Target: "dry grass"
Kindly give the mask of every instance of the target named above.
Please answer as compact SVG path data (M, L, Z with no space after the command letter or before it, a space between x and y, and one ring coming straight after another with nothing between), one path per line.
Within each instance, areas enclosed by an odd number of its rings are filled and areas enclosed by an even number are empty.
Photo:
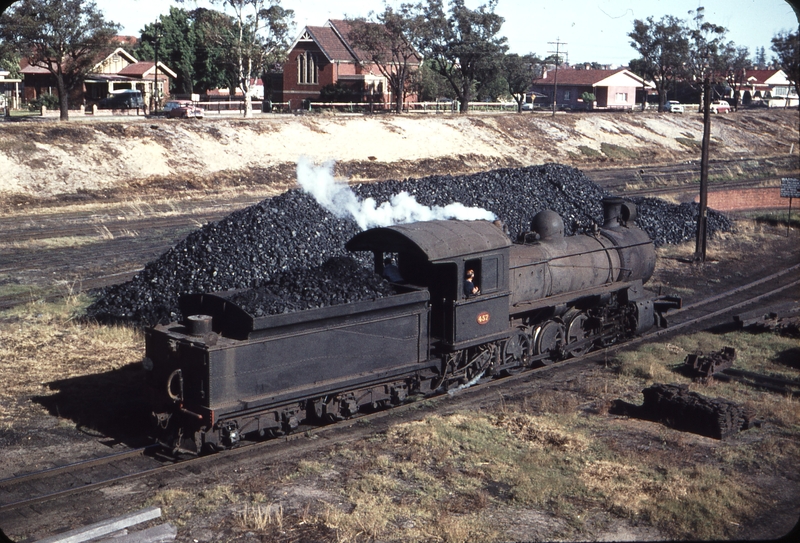
M18 424L38 412L38 408L29 403L30 397L47 396L54 393L48 383L116 370L141 360L143 349L143 338L140 332L132 328L91 324L76 319L90 301L84 296L67 296L56 303L34 302L0 313L0 375L3 385L0 395L0 423L7 425Z

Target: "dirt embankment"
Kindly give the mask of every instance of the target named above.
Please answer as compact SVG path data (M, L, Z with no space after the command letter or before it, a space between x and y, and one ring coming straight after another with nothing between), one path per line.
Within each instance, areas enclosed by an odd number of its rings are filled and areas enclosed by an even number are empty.
M426 175L436 172L469 173L493 168L557 162L579 167L666 163L698 159L702 130L702 115L593 113L552 115L538 112L533 114L392 116L265 116L250 120L210 117L201 121L146 119L116 121L2 123L0 129L0 201L26 200L82 193L148 194L157 189L206 188L293 182L298 158L306 155L317 161L336 160L338 174L354 180L384 179ZM714 116L712 124L712 158L759 157L798 151L798 112L787 110L759 110Z

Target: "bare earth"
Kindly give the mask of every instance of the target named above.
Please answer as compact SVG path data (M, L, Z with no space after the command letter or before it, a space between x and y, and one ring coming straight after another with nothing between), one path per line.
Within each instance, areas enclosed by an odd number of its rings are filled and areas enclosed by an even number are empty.
M698 159L703 117L697 113L675 114L639 113L537 114L472 115L467 117L439 114L381 117L318 115L314 116L266 115L250 120L211 116L201 121L132 118L120 121L46 122L1 123L0 132L0 203L79 193L117 191L150 194L153 189L167 187L173 190L183 184L212 187L222 179L235 186L244 176L257 175L262 183L293 183L297 159L305 155L319 162L335 160L340 175L354 181L418 176L433 173L464 173L503 167L557 162L580 167L616 166L634 164L673 164ZM715 116L712 123L713 158L719 159L784 155L798 149L797 112L788 110L758 110Z

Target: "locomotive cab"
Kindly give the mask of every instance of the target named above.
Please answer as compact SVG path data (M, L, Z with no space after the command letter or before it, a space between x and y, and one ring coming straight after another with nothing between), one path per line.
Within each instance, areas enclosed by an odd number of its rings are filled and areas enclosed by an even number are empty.
M509 262L510 240L497 225L486 221L469 221L447 220L402 224L368 230L353 237L345 246L352 251L369 251L373 252L376 273L382 273L384 259L387 254L397 255L399 271L406 283L405 288L423 288L429 290L431 307L430 322L433 347L440 352L451 352L508 337L509 300L510 294L506 270ZM469 296L464 292L463 286L467 270L474 270L475 284L481 289L477 295Z

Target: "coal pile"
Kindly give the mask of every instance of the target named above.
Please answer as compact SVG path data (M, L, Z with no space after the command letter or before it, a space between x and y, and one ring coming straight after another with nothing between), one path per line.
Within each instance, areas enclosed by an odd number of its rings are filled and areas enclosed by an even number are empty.
M301 274L323 265L329 258L349 255L343 245L360 230L352 219L337 217L324 209L310 196L297 188L232 214L218 222L205 225L150 263L129 282L105 288L96 293L98 298L87 310L87 317L106 323L120 322L147 325L179 319L178 299L181 294L257 288L273 282L271 295L283 298L266 303L280 312L316 302L296 300L298 290L292 290L295 300L286 300L286 292L275 292L275 281L292 282L287 274ZM442 175L354 186L353 190L361 198L373 197L380 204L403 190L409 193L425 206L442 206L458 202L470 207L481 207L492 212L507 225L512 239L527 230L533 215L544 209L551 209L562 215L567 235L583 232L602 222L602 198L609 194L586 178L581 171L562 165L549 164L516 169L502 169L465 176ZM638 222L658 244L677 243L694 237L697 205L676 206L656 199L643 199ZM709 212L709 232L730 229L730 222L720 215ZM366 266L371 265L371 255L355 255Z
M676 244L696 238L696 229L699 212L699 203L685 203L676 205L657 198L647 198L635 197L630 199L637 207L639 217L635 222L642 230L646 231L657 246L668 244ZM707 230L710 238L715 232L728 232L733 230L734 225L731 219L719 212L709 209L707 213Z
M389 282L364 267L362 263L348 257L333 257L320 266L308 269L295 270L278 273L274 279L257 288L238 292L228 299L252 315L258 317L380 298L392 295L394 292Z

